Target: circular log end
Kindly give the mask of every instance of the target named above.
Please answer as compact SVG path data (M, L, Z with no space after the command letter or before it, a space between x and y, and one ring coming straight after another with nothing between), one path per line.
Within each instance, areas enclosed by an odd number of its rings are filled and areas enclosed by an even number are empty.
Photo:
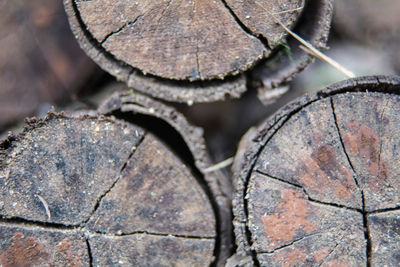
M398 250L398 216L400 212L400 170L397 165L400 159L398 126L400 125L400 79L387 77L368 77L348 81L334 85L322 93L313 97L306 97L286 107L272 119L261 126L246 155L246 162L237 181L237 190L235 198L235 221L240 222L236 226L237 241L240 253L245 252L252 256L254 262L262 266L295 266L301 263L332 266L376 266L384 265L393 266L397 264L397 256L393 252Z
M143 72L167 79L184 80L207 80L217 78L221 79L230 74L245 71L272 49L286 34L283 29L268 12L272 14L284 22L289 28L296 21L303 7L303 0L291 1L259 1L265 10L252 1L243 2L239 1L183 1L176 0L166 1L114 1L106 0L84 1L74 0L73 3L76 7L76 16L80 16L84 25L98 44L117 59ZM262 42L268 39L268 47Z
M3 142L0 147L0 266L86 266L125 265L130 266L179 265L208 266L214 261L217 235L216 230L216 216L212 206L210 196L204 191L200 182L186 165L159 139L141 127L104 117L77 116L73 117L50 113L45 120L32 119L22 133Z
M73 0L64 0L64 5L73 31L81 46L90 57L103 68L118 79L127 83L129 87L164 100L191 104L195 102L210 102L239 97L247 88L248 84L268 90L286 83L297 73L310 63L310 56L298 48L298 43L288 36L282 25L292 29L318 48L324 47L329 27L332 7L331 0L315 1L294 0L254 1L160 1L154 2L97 0L93 1Z

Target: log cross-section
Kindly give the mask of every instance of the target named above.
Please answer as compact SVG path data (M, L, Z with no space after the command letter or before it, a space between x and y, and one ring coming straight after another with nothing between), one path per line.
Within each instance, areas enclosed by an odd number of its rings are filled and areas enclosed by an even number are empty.
M220 101L230 97L238 98L249 86L258 88L266 94L260 94L264 100L272 98L278 94L266 92L285 84L311 62L311 56L298 48L298 43L288 35L280 23L292 29L318 48L325 47L329 30L332 11L332 0L252 0L248 1L232 0L203 0L199 1L165 0L142 1L126 0L63 0L71 27L82 49L102 68L137 91L168 101L192 103Z
M121 0L117 1L105 0L95 0L91 1L75 0L76 7L83 22L89 31L100 45L118 59L146 73L169 79L184 80L206 80L217 78L221 79L230 74L246 70L271 51L279 39L285 36L284 30L275 22L273 17L260 8L255 1L240 1L188 0L159 0L147 1ZM302 9L304 0L288 1L258 1L289 26L295 22Z
M213 194L209 192L207 182L181 161L180 157L162 141L144 128L107 117L91 117L87 115L70 116L49 113L45 119L31 119L23 132L0 142L0 266L157 266L209 266L218 260L219 248L217 225L217 216L214 206Z
M400 169L398 165L400 158L399 142L400 108L400 80L396 77L377 76L354 79L334 85L317 95L305 97L288 106L270 120L263 124L245 153L239 153L244 157L236 159L243 164L236 185L237 190L234 202L238 255L246 253L256 266L298 266L302 263L312 266L397 266L400 237L398 217L400 213Z

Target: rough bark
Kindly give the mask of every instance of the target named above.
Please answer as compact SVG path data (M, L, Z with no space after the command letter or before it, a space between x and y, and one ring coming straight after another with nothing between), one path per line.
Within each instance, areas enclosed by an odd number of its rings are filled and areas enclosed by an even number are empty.
M244 265L251 259L255 266L294 266L300 263L325 266L370 266L380 265L395 266L395 258L380 247L387 244L394 252L398 249L395 244L400 241L396 233L398 225L396 217L400 202L398 196L400 192L398 160L400 154L398 146L398 136L400 93L400 80L396 77L375 76L349 80L331 86L313 96L306 96L284 107L276 115L259 126L257 135L253 132L245 140L246 148L238 154L236 169L236 191L234 199L234 220L238 249L235 257L246 259Z

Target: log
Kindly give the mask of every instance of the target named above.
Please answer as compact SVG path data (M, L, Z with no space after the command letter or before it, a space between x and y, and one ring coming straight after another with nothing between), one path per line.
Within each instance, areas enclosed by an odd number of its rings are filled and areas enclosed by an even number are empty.
M296 266L303 264L314 266L394 266L398 264L397 253L400 239L398 235L398 216L400 208L400 190L398 162L400 158L398 128L400 124L400 77L374 76L353 79L335 84L314 95L303 97L284 107L270 119L266 121L244 138L245 151L240 152L235 164L236 190L233 203L237 252L229 261L231 265L254 266Z
M66 16L63 11L62 0L45 0L31 1L27 0L11 1L5 0L0 3L0 55L0 132L27 116L32 116L43 103L64 104L71 99L82 90L82 86L89 80L89 76L100 70L91 61L80 49L70 31Z
M216 213L217 225L217 238L218 248L215 262L217 266L222 266L231 254L233 247L232 235L233 236L231 208L232 184L230 180L222 171L218 170L210 172L206 172L207 168L214 164L208 153L205 140L203 138L203 129L190 125L184 116L175 109L171 107L144 95L133 91L128 91L126 86L121 85L118 91L113 94L100 104L98 111L99 114L110 116L111 115L134 122L142 127L147 129L164 140L168 142L169 146L175 149L181 154L181 159L187 164L198 170L197 173L203 177L209 187L210 192L215 200L214 207ZM185 146L188 151L186 152L182 151Z
M183 160L174 147L145 127L117 119L112 116L78 114L72 115L51 112L43 119L31 118L22 133L10 136L0 144L0 266L101 266L116 265L133 266L182 265L199 266L221 265L230 250L230 229L222 229L220 225L229 225L230 217L221 217L222 212L230 212L225 195L220 189L219 181L213 179L219 175L215 173L205 177L196 165L210 164L201 146L196 149L203 154L196 157L195 165ZM180 125L184 126L183 116L176 112L174 118L180 118ZM203 139L192 136L198 145Z
M286 41L287 32L276 22L275 17L292 29L296 25L302 25L299 31L308 33L309 40L318 46L325 44L330 22L331 4L329 0L322 1L310 1L306 5L304 0L257 1L274 15L269 14L254 1L162 1L153 1L146 3L131 0L125 1L95 0L97 1L64 0L65 6L72 29L81 46L90 57L104 69L137 90L165 100L191 103L217 101L229 96L237 97L246 90L246 78L244 74L258 65L266 66L272 72L276 71L275 66L287 67L288 63L276 64L271 68L266 65L264 61L274 57L273 61L277 61L276 53ZM305 67L309 60L296 54L291 71L287 72L281 80L288 80L291 75Z

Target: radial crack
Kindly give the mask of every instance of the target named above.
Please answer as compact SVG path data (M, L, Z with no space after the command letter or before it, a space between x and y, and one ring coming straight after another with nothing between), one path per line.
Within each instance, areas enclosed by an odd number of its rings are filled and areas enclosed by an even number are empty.
M275 180L295 187L301 189L306 196L308 201L322 205L328 206L336 208L340 208L353 211L362 213L362 210L360 209L349 207L347 206L334 203L317 200L311 197L308 192L307 192L303 186L290 182L280 178L274 177L262 171L263 170L256 169L255 171L260 174L266 176L267 178Z
M332 98L330 98L330 102L333 116L335 125L339 138L342 149L351 168L353 173L353 179L357 187L360 189L360 187L358 181L356 177L357 175L354 168L346 149L344 144L340 129L338 123L335 108L334 103Z
M267 177L268 178L279 181L279 182L283 183L296 187L305 191L303 187L303 186L300 185L283 179L281 178L275 177L267 173L262 170L258 169L257 169L254 171L262 175Z
M368 214L369 213L365 212L365 199L363 191L362 193L362 197L363 213L363 217L364 233L364 237L366 240L367 244L366 248L367 260L367 267L371 267L371 266L372 246L368 220Z
M332 254L336 249L338 247L339 243L336 243L336 244L327 255L323 260L318 266L319 267L326 263L326 262L330 255L332 255Z
M104 56L108 59L113 61L120 67L124 68L124 71L133 72L137 70L131 66L129 66L125 63L123 61L119 60L114 56L107 51L92 34L88 29L87 27L88 27L83 20L80 12L77 5L76 0L68 0L71 2L72 10L76 18L76 22L77 22L85 37L93 48L94 48L100 53L104 54Z
M354 174L353 178L357 186L361 191L362 209L363 222L364 230L364 237L367 243L366 251L367 259L367 267L371 267L371 263L370 259L372 254L372 249L370 233L368 222L368 214L366 211L366 206L364 192L360 187L360 186L357 179L356 178L357 174L350 159L347 152L342 138L340 129L338 123L333 100L331 96L330 100L332 112L334 119L335 124L339 137L342 147L343 151L352 170Z
M389 208L379 209L367 212L365 212L369 215L383 213L394 211L400 211L400 206L396 206L396 207Z
M101 232L95 231L97 232L86 231L91 234L98 235L111 238L127 237L131 236L144 234L145 235L163 237L179 238L186 239L208 240L214 240L217 238L214 236L205 236L187 235L171 234L165 233L161 233L145 231L135 231L127 233L117 234L107 233Z
M157 22L158 25L161 19L164 15L166 11L167 11L171 4L172 4L173 0L169 0L168 4L167 5L163 10L160 15L160 17Z
M346 206L344 205L337 204L335 203L325 202L314 199L307 195L308 197L308 201L318 204L326 206L329 206L335 208L344 209L355 212L359 212L359 213L363 214L363 210Z
M0 225L2 225L16 227L34 228L39 227L46 229L57 231L68 231L77 230L79 226L75 225L70 225L59 223L47 222L31 220L19 217L12 217L8 218L1 215L0 216Z
M112 32L106 35L100 43L102 45L112 36L119 33L125 29L126 28L135 24L143 15L141 15L137 17L132 21L125 24L115 31Z
M121 167L118 174L118 177L117 177L109 188L109 189L104 192L97 200L95 205L93 209L90 213L88 217L81 225L81 226L87 224L88 222L99 207L101 202L106 195L113 189L120 179L121 179L123 170L125 169L132 156L133 156L135 152L144 139L145 134L142 136L141 136L138 142L133 146L129 155L127 159Z
M309 102L300 107L295 108L289 111L282 114L278 114L275 118L273 123L265 125L266 128L260 132L258 136L254 140L255 142L259 142L260 145L258 150L248 159L249 164L248 167L249 171L244 179L242 190L243 196L245 196L248 188L251 175L253 171L256 171L255 167L257 160L260 156L263 150L266 145L285 124L288 121L297 113L308 106L317 101L319 99L311 99ZM246 238L247 244L250 248L247 252L249 253L253 261L253 264L257 267L261 266L260 265L255 252L251 247L253 243L251 238L252 234L247 225L244 223L244 230ZM243 197L243 203L244 214L245 218L240 218L246 222L249 214L248 199Z
M272 50L270 46L269 45L268 39L264 36L260 34L261 35L258 35L252 32L240 19L234 12L231 8L226 2L226 0L221 0L226 9L227 9L233 18L242 30L247 34L257 39L262 42L266 49L270 50L271 51Z
M268 251L258 251L257 254L272 254L278 251L294 245L296 243L301 241L305 238L306 238L305 236L297 239L296 239L289 243L281 246L272 250Z
M89 239L87 238L85 238L86 246L87 246L87 250L89 262L89 266L92 267L93 265L93 259L92 252Z
M380 175L381 169L381 160L382 144L383 142L381 137L382 135L382 124L383 123L379 123L379 139L380 141L379 145L378 160L378 171L377 176L378 174L378 180ZM383 106L382 111L379 118L381 122L383 121L383 117L385 110L386 106L387 106L389 101L386 101L386 104Z
M23 229L35 230L39 228L44 229L50 231L66 233L79 233L83 234L87 236L100 236L112 238L116 238L121 237L138 235L143 234L151 236L167 237L187 239L210 240L215 240L217 236L209 236L187 235L173 234L152 232L148 231L134 231L126 233L117 234L97 231L93 231L88 228L70 225L59 224L53 223L49 223L37 221L33 221L20 218L8 218L10 219L0 217L0 226L6 227L25 228Z
M302 241L303 240L311 237L314 236L319 235L324 233L322 232L316 232L318 233L309 234L294 240L291 242L287 244L285 244L279 247L269 251L257 251L257 254L272 254L278 251L294 245L295 244Z

